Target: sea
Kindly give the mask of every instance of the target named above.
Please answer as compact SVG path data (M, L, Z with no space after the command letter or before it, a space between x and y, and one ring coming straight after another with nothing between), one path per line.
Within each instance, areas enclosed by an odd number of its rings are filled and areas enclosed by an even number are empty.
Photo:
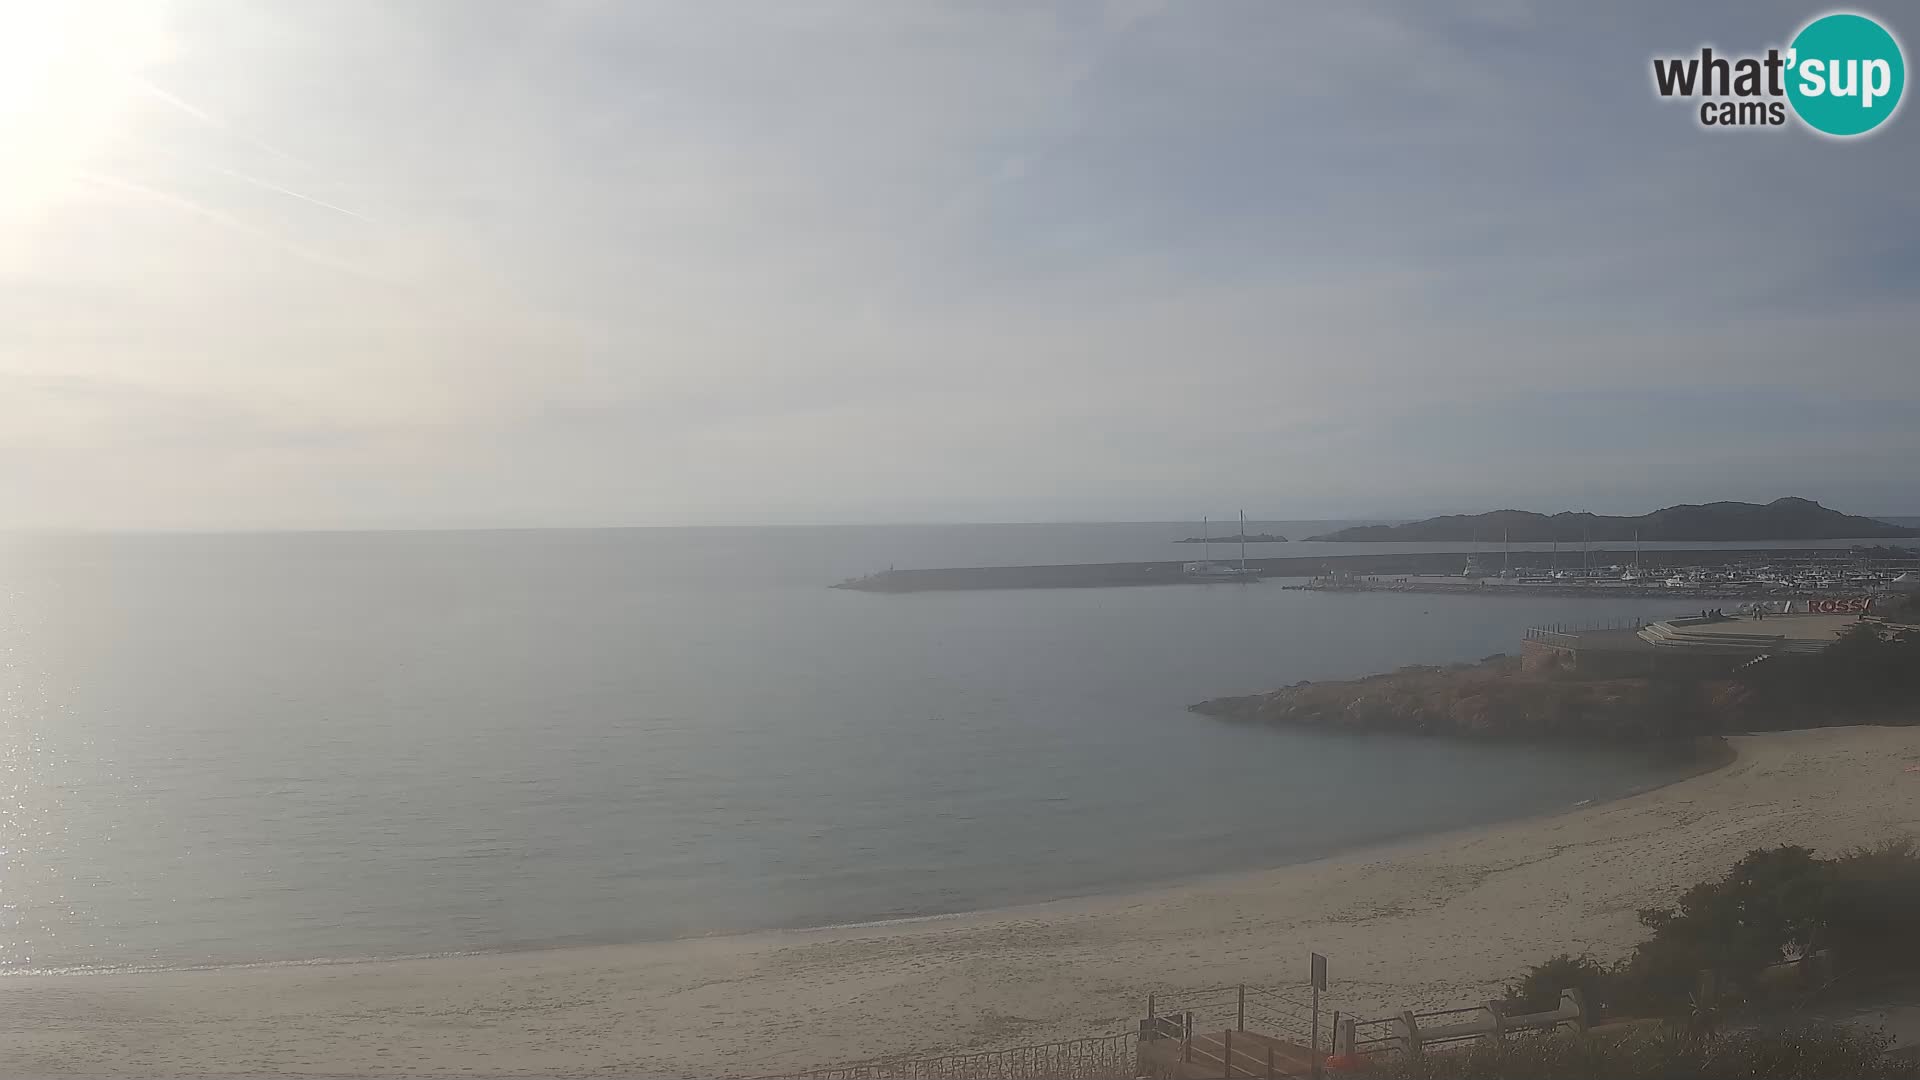
M1193 523L213 534L45 534L0 536L0 972L46 972L314 962L580 945L915 918L1121 890L1308 859L1422 833L1545 813L1662 784L1692 767L1673 753L1303 732L1227 724L1185 710L1204 698L1514 651L1527 625L1671 615L1698 602L1308 593L1270 582L1123 588L871 594L827 586L883 568L1195 558ZM1249 528L1305 537L1341 523L1249 522ZM1357 546L1298 542L1260 549L1290 556L1353 551Z

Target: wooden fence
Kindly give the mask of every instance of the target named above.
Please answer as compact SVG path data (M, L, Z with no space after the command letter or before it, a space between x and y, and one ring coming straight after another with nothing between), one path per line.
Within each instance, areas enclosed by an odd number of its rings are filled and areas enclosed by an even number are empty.
M1563 1025L1586 1029L1588 1012L1578 990L1565 990L1554 1010L1509 1016L1498 1003L1363 1019L1325 1012L1316 985L1324 986L1324 961L1315 957L1315 979L1304 986L1263 987L1241 984L1148 995L1147 1015L1133 1031L998 1050L928 1056L896 1056L768 1075L754 1080L1115 1080L1153 1071L1156 1075L1239 1077L1320 1076L1323 1062L1349 1069L1376 1055L1411 1055L1471 1041L1549 1032Z
M1156 1076L1269 1077L1305 1076L1314 1072L1315 1045L1327 1046L1334 1026L1321 1018L1319 997L1310 981L1306 986L1263 987L1250 984L1237 984L1148 996L1148 1017L1140 1024L1142 1070Z
M755 1080L1109 1080L1137 1076L1139 1033L1128 1031L1109 1035L1031 1045L1001 1050L922 1057L898 1057L872 1060L771 1075Z
M1148 996L1149 1021L1142 1027L1143 1037L1153 1037L1157 1033L1171 1033L1233 1030L1261 1032L1309 1047L1316 1036L1331 1032L1331 1025L1316 1021L1317 1000L1310 987L1264 987L1251 984L1233 984L1197 990Z
M1436 1047L1485 1039L1499 1040L1512 1035L1551 1031L1565 1024L1585 1031L1588 1017L1585 1001L1578 989L1564 989L1555 1009L1537 1013L1508 1015L1496 1001L1469 1007L1421 1012L1405 1011L1397 1016L1369 1020L1343 1019L1336 1027L1334 1057L1359 1060L1371 1055L1392 1053L1417 1054Z

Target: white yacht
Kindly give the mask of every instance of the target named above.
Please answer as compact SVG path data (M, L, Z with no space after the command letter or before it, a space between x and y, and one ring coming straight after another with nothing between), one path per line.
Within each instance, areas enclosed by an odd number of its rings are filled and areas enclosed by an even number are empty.
M1203 560L1183 564L1182 571L1185 576L1192 579L1207 580L1258 580L1260 571L1223 562Z
M1258 581L1260 576L1260 570L1248 567L1246 563L1245 542L1246 532L1244 510L1240 514L1240 556L1238 565L1213 561L1210 557L1210 521L1203 517L1203 555L1207 556L1202 560L1183 564L1182 572L1186 579L1204 581Z

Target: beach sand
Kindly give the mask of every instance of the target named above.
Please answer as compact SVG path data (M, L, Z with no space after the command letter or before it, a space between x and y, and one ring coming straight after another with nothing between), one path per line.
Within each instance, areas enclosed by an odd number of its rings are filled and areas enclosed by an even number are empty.
M758 1072L900 1052L1007 1046L1125 1030L1143 1013L1145 995L1244 981L1265 986L1303 983L1310 949L1330 957L1329 1005L1366 1014L1482 1001L1523 968L1561 951L1620 957L1642 935L1634 914L1724 870L1751 848L1794 842L1828 853L1920 829L1920 728L1854 727L1736 737L1732 764L1642 795L1544 818L1452 833L1288 867L1126 894L889 925L436 959L147 973L0 977L0 1074L708 1075ZM1313 828L1313 822L1273 822L1271 828Z

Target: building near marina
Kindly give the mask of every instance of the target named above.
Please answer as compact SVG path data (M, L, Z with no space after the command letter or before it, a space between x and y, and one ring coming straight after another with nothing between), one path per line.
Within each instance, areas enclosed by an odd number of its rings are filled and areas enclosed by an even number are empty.
M1522 670L1531 673L1569 672L1592 678L1668 675L1708 676L1729 673L1764 656L1818 653L1833 644L1847 628L1863 619L1870 607L1865 600L1814 601L1814 612L1703 613L1634 625L1589 628L1535 627L1527 630L1522 645Z

